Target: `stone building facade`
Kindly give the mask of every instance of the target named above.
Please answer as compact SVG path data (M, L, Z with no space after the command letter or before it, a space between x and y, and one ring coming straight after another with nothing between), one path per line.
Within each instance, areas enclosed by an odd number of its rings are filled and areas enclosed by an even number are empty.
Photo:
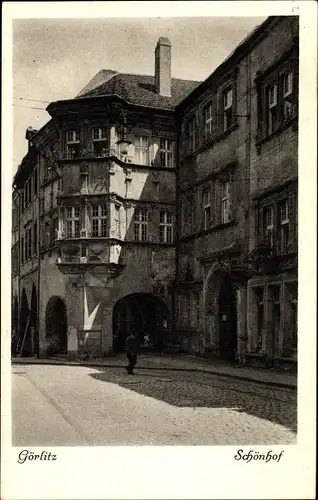
M171 45L168 39L160 37L155 52L155 75L151 76L121 74L111 70L101 70L74 99L52 103L47 109L52 119L39 131L27 130L29 150L14 179L13 206L19 215L13 227L13 312L23 350L39 354L89 351L103 354L122 351L126 335L133 329L138 333L141 346L160 349L173 343L181 351L202 355L210 354L235 361L270 365L295 361L297 341L297 181L298 19L294 17L270 17L254 30L203 83L171 79Z
M160 38L155 51L155 76L129 75L102 69L75 99L51 103L47 109L52 118L40 131L28 134L29 150L13 181L20 200L20 234L19 283L13 282L13 302L18 301L21 319L19 353L77 353L83 351L100 354L123 351L127 334L134 329L142 346L161 349L168 342L172 319L170 286L175 274L175 247L174 243L176 148L177 131L173 109L198 83L171 78L171 45L168 39ZM31 293L36 293L36 332L30 329L29 317L33 314Z
M298 163L297 157L298 41L298 19L294 17L274 17L268 19L242 42L224 63L215 70L210 77L198 86L176 109L179 132L179 165L177 177L177 204L178 210L176 250L177 258L176 276L177 332L182 350L199 354L208 352L220 357L246 363L271 364L296 359L297 329L297 189ZM271 247L264 260L264 252L269 241Z

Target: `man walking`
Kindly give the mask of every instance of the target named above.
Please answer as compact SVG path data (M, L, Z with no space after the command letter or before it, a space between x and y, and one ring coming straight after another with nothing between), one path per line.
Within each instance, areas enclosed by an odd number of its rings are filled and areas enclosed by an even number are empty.
M134 373L133 371L135 366L137 362L138 346L137 340L134 334L132 333L127 337L126 342L126 349L128 361L128 365L126 368L128 374L133 375Z

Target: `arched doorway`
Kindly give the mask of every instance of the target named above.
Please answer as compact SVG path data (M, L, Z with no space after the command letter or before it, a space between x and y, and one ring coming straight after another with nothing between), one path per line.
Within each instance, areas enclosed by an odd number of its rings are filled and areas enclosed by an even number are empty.
M237 343L236 295L232 279L225 270L219 269L214 272L209 279L206 290L206 304L205 313L209 320L210 331L209 332L214 349L223 360L236 361Z
M19 317L18 300L17 296L14 296L12 302L12 306L11 327L11 355L15 357L17 353L18 334L19 328Z
M36 289L34 284L33 283L32 290L31 300L30 321L30 326L32 334L32 345L33 343L32 349L34 355L35 353L38 357L39 355L39 342L38 319L38 306Z
M49 299L46 310L46 337L49 342L49 348L50 354L67 354L67 324L66 307L63 300L60 297L54 296Z
M18 335L19 325L19 320L18 322L19 316L18 304L18 300L17 296L14 296L12 303L11 327L13 333L14 331L15 335Z
M21 353L22 356L32 356L32 350L30 342L30 313L28 301L25 289L23 288L21 295L21 302L19 322L19 333L18 344L17 349L18 347L18 353Z
M236 311L236 297L232 282L229 276L225 276L221 283L218 300L219 330L219 351L222 358L235 361L237 345L237 334Z
M134 333L137 337L141 349L148 350L162 351L167 340L166 338L168 315L168 308L162 299L153 295L144 293L135 293L127 296L119 300L115 305L113 311L113 350L116 352L124 352L126 339L130 333Z

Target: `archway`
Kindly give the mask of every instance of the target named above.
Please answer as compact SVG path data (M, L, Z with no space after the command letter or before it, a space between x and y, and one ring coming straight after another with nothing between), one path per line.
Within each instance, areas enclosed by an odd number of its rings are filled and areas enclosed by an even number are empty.
M32 355L32 351L30 343L30 313L28 301L25 289L23 288L21 296L21 302L19 322L19 333L18 344L17 348L19 353L24 356L28 356Z
M30 321L30 325L32 333L32 344L33 342L32 350L34 354L39 355L39 342L38 319L38 305L36 289L34 284L33 283L32 290L31 300Z
M12 303L12 307L11 326L12 332L13 332L16 334L14 335L18 335L19 325L19 317L18 300L17 296L14 296Z
M166 338L168 315L168 308L162 299L153 295L144 293L136 293L124 297L115 304L113 311L113 350L116 352L125 352L126 337L131 333L135 334L141 349L148 350L162 351L167 340Z
M63 300L60 297L54 296L49 299L46 310L46 337L49 342L49 346L50 354L67 354L67 324L66 307Z
M17 296L14 296L12 302L11 324L11 355L15 357L17 353L18 334L19 328L19 317L18 300Z
M209 318L209 332L214 349L219 355L223 359L235 362L237 349L237 340L236 295L232 279L226 270L222 269L217 269L208 279L206 289L205 310L206 318Z

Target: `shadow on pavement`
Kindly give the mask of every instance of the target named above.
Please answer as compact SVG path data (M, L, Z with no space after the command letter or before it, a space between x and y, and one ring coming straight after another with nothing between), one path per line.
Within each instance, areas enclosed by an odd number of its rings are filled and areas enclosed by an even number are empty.
M232 381L216 379L213 375L202 377L188 375L163 373L150 373L145 370L141 372L136 372L134 376L127 375L124 370L111 371L100 368L96 368L101 373L92 373L88 375L97 380L115 384L143 395L151 397L177 407L227 408L231 410L249 414L281 425L297 433L297 395L293 392L288 390L268 388L246 383L242 384L236 380Z

